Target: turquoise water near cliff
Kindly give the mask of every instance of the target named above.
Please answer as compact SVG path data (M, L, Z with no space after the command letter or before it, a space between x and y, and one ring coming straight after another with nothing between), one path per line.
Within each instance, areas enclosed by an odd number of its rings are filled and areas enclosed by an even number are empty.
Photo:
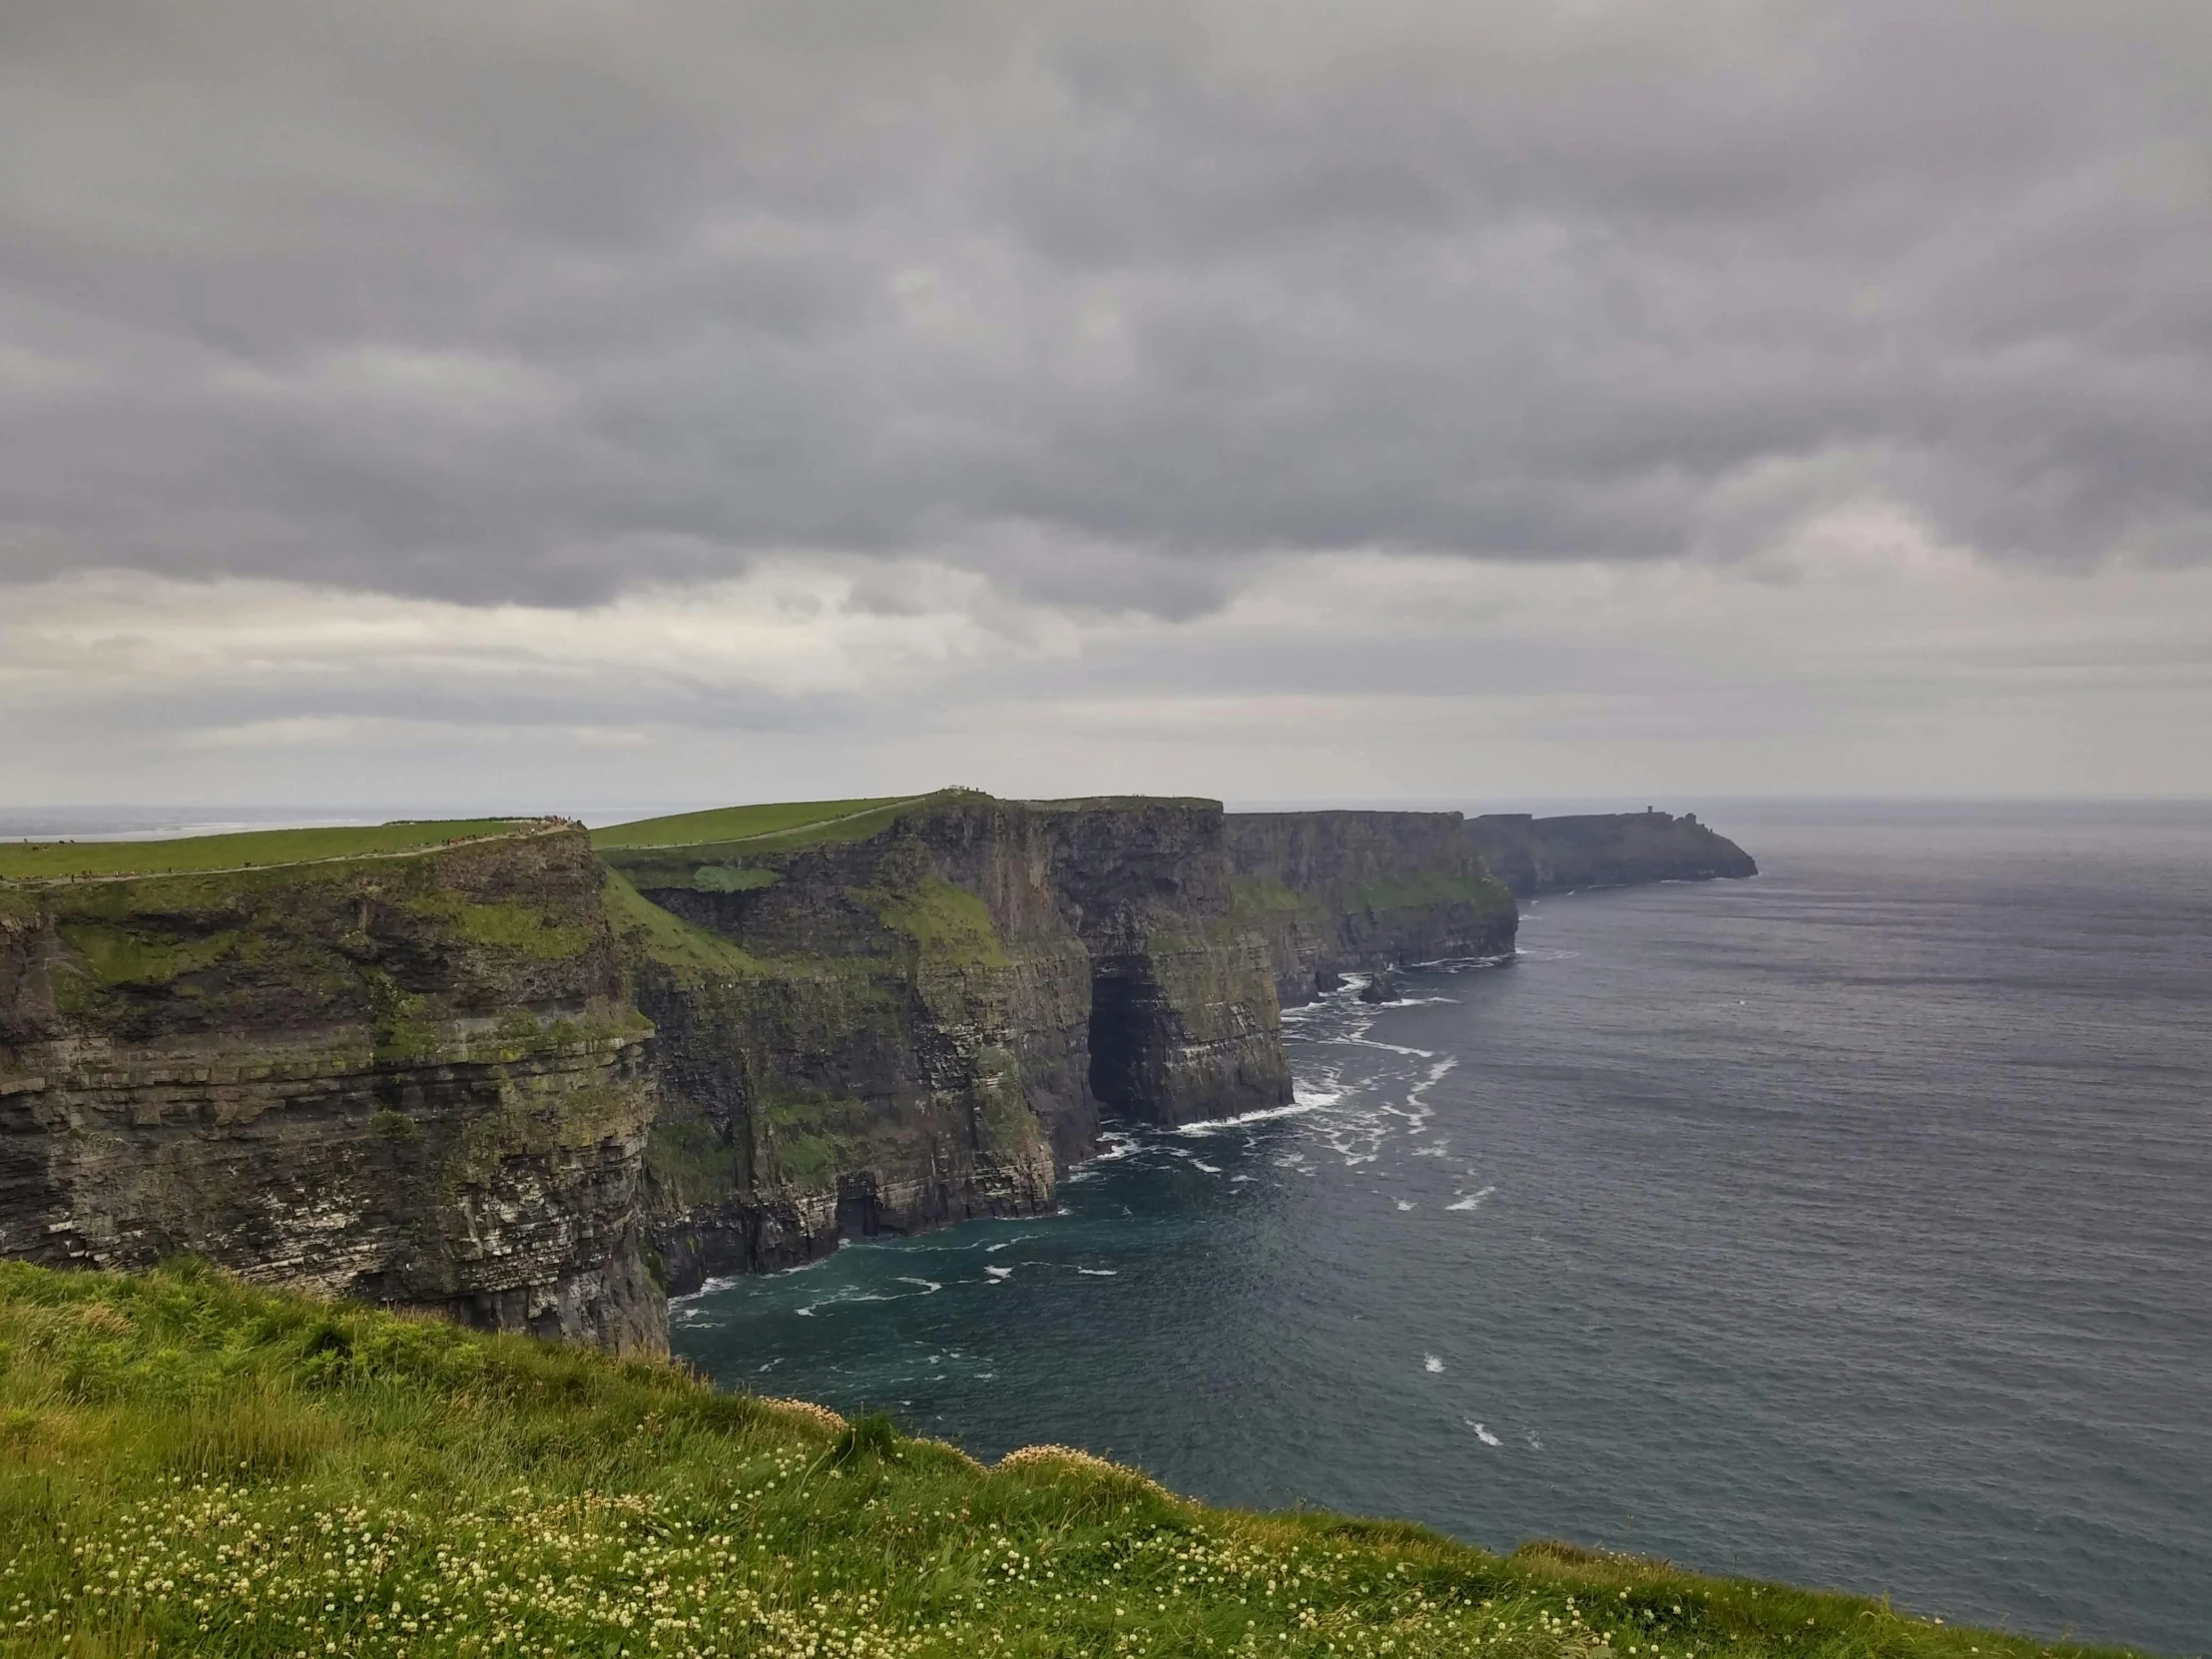
M713 1287L675 1308L675 1347L726 1384L879 1408L988 1456L1033 1440L1091 1446L1214 1501L1407 1515L1497 1548L1543 1534L1663 1555L1704 1569L1850 1587L1943 1616L2197 1653L2212 1645L2212 811L1917 809L1710 813L1763 862L1758 880L1561 895L1532 906L1512 965L1412 972L1409 1004L1375 1010L1339 995L1289 1017L1301 1109L1273 1119L1179 1133L1127 1133L1067 1185L1061 1217L851 1246L814 1269Z

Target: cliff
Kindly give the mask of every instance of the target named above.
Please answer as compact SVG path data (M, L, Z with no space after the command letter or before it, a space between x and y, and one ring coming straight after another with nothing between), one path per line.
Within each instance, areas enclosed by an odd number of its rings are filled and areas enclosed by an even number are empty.
M584 832L556 821L289 831L156 843L0 847L0 1254L49 1264L131 1268L190 1252L261 1280L625 1350L665 1341L665 1292L695 1289L708 1275L798 1264L849 1238L1050 1209L1059 1173L1096 1148L1102 1115L1170 1125L1266 1110L1291 1099L1279 1012L1359 968L1511 952L1516 906L1485 855L1521 890L1752 871L1742 852L1685 817L1543 820L1404 813L1225 814L1214 801L1120 798L1021 804L953 790L919 798L735 808Z
M1381 969L1397 963L1510 954L1518 920L1513 894L1489 873L1458 813L1342 812L1230 815L1226 823L1240 910L1266 939L1279 996L1289 1004L1334 987L1343 971Z
M0 1253L55 1265L138 1267L193 1252L261 1281L448 1314L467 1323L649 1350L665 1343L665 1305L646 1274L635 1203L652 1104L641 1061L650 1029L630 1005L599 895L601 872L580 830L503 826L481 838L271 866L272 837L230 837L244 866L93 878L0 880ZM207 844L178 843L158 855L190 865ZM86 848L67 860L116 863L116 848Z
M1094 1149L1101 1111L1170 1124L1280 1104L1290 1092L1265 944L1237 915L1219 805L1165 800L1008 804L965 791L897 803L854 803L813 825L769 824L745 812L625 827L601 836L601 853L622 887L638 1004L659 1029L654 1062L662 1103L648 1164L649 1213L671 1287L688 1290L708 1274L804 1261L845 1237L1049 1208L1057 1171Z
M1735 843L1700 824L1694 814L1672 815L1651 811L1639 814L1593 815L1535 818L1525 815L1485 815L1467 821L1466 833L1489 867L1519 897L1576 888L1756 875L1757 863Z

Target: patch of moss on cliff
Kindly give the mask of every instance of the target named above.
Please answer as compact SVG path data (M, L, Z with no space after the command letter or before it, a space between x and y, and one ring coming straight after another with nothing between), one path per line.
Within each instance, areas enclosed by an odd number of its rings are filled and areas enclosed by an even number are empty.
M912 941L924 962L1003 968L1011 963L987 908L978 896L964 888L930 876L901 889L853 888L846 894L873 914L885 928Z
M1266 917L1292 912L1324 913L1324 906L1313 896L1300 893L1276 879L1258 876L1236 876L1232 884L1232 914L1240 919Z
M211 967L242 947L248 937L243 929L229 926L202 933L175 931L148 924L133 924L95 916L82 916L60 923L59 930L73 953L82 961L93 982L101 987L165 985Z
M1334 896L1344 909L1375 911L1417 908L1432 905L1465 904L1487 913L1504 913L1515 907L1510 893L1501 883L1488 876L1456 874L1440 870L1423 870L1343 888Z
M566 1079L503 1081L496 1109L470 1118L443 1160L442 1176L447 1189L490 1185L506 1160L597 1146L602 1141L643 1131L651 1115L651 1102L642 1087L619 1081L576 1087Z
M672 971L682 983L761 978L771 971L770 965L727 938L691 924L645 897L623 870L608 867L602 897L614 930L628 949Z
M583 954L594 940L593 929L546 906L519 901L479 899L457 890L442 888L410 895L402 903L411 914L439 923L454 938L494 949L514 951L547 960L569 959Z
M649 1134L645 1156L646 1173L654 1188L655 1206L663 1214L679 1214L694 1206L714 1206L750 1185L752 1175L749 1151L742 1143L724 1138L702 1115L679 1120L657 1119Z
M428 1015L428 999L407 992L382 968L364 965L359 971L369 1006L374 1059L380 1064L402 1064L422 1061L438 1054L447 1041L445 1025Z
M868 1167L885 1130L891 1127L861 1100L806 1093L788 1095L767 1105L763 1113L770 1178L799 1191L822 1191L835 1187L837 1175Z

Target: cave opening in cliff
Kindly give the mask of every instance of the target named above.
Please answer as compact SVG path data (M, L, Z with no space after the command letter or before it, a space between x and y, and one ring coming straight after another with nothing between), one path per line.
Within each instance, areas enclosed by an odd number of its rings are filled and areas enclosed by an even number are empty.
M1135 1116L1150 1116L1140 1078L1151 988L1130 964L1110 961L1094 965L1089 1033L1089 1077L1091 1092L1107 1110Z

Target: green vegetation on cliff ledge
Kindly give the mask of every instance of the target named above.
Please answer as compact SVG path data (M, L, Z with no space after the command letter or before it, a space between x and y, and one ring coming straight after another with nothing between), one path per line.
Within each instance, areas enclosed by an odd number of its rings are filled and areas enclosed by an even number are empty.
M534 828L528 820L408 821L370 827L341 827L258 831L146 841L61 841L0 843L0 879L66 879L82 875L101 876L206 872L417 851L451 842L517 834Z
M1693 1576L1653 1563L1537 1544L1501 1559L1410 1526L1314 1514L1259 1516L1204 1508L1085 1455L1035 1447L986 1470L952 1448L804 1405L715 1392L677 1369L254 1290L188 1265L141 1276L67 1275L0 1263L0 1655L746 1655L872 1659L890 1656L1264 1654L1675 1659L1990 1659L2088 1651L1922 1622L1859 1599Z

